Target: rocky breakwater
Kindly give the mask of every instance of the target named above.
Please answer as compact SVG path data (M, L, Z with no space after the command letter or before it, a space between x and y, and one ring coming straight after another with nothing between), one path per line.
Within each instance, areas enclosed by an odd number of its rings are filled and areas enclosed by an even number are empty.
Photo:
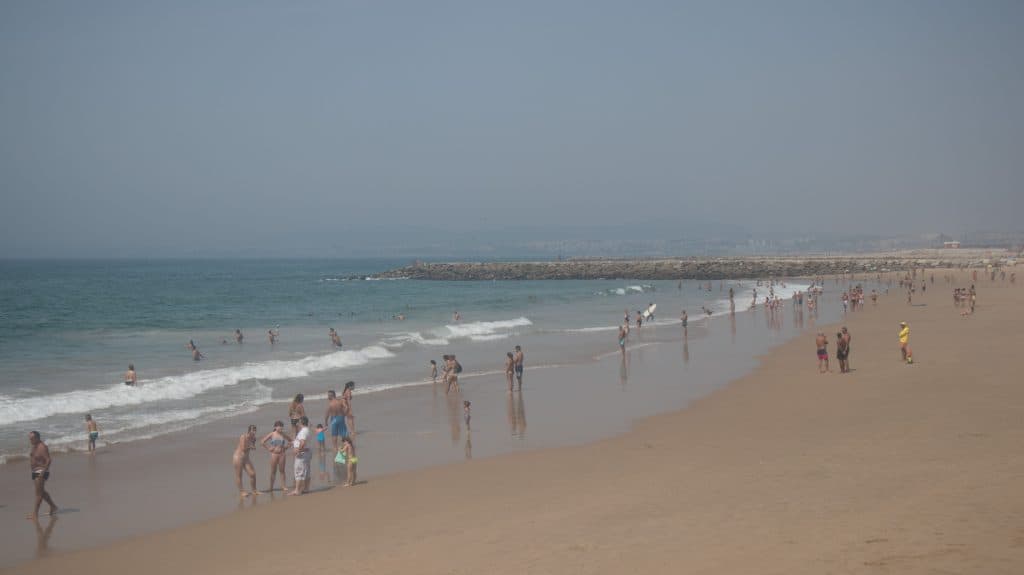
M517 280L621 279L655 280L694 279L702 280L721 279L809 277L836 274L864 274L923 268L962 267L964 262L951 260L884 257L776 257L764 258L742 257L715 258L653 259L649 260L602 260L594 259L540 262L479 262L419 263L374 275L372 279L396 279L400 278L444 281Z

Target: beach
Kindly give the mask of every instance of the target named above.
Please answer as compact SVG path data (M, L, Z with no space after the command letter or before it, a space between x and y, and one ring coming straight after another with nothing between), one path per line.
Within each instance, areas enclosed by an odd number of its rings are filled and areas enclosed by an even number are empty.
M1024 302L1019 286L979 281L977 314L964 318L954 308L946 285L938 282L908 307L898 290L844 319L853 336L850 374L818 374L813 354L813 331L769 351L752 372L689 403L686 409L643 419L614 437L566 447L546 447L380 475L352 488L335 487L307 497L252 506L222 517L65 554L47 546L44 518L37 538L39 559L18 566L10 572L128 573L144 567L149 572L277 573L295 570L343 569L366 573L564 573L661 572L810 573L1017 573L1024 569L1024 502L1019 495L1024 460L1018 448L1024 438L1024 396L1014 362ZM677 381L684 367L678 346L666 343L644 347L645 361L636 361L627 382L631 390L654 381ZM915 364L901 363L896 336L899 321L909 322ZM530 433L559 414L531 410ZM81 511L58 517L54 531L85 516ZM97 529L103 529L103 516L87 519ZM60 484L54 480L51 491L60 504ZM589 425L602 426L600 413Z

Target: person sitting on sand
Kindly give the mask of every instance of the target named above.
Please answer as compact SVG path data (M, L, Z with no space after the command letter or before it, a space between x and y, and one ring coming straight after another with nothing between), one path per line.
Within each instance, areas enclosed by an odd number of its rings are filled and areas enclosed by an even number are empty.
M135 386L138 384L137 379L137 375L133 364L129 364L127 372L125 373L124 380L125 385L131 386Z
M249 425L246 433L240 435L236 449L233 455L233 463L235 474L236 485L242 498L257 494L255 470L250 458L249 452L255 448L256 442L256 431L257 429L255 425ZM242 480L242 474L243 470L248 474L251 486L251 490L247 492L243 489Z
M53 516L57 513L58 508L45 488L45 484L51 475L49 470L52 460L48 447L42 440L39 431L30 431L29 438L31 448L29 459L32 480L35 488L35 500L34 511L25 518L36 520L42 502L46 501L49 506L49 515Z
M278 472L281 476L281 488L283 492L287 489L286 472L286 452L292 439L283 432L284 424L279 420L274 422L272 431L265 436L260 443L270 454L270 477L269 492L273 492L275 488L275 480Z
M827 349L828 343L827 338L823 332L818 332L816 339L816 351L819 367L819 373L824 373L830 371L829 366L829 361Z

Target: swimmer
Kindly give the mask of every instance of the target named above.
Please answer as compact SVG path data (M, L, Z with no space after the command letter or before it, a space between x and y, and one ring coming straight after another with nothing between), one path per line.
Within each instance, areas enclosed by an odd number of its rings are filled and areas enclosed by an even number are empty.
M334 328L329 328L329 337L331 342L334 347L341 348L342 346L342 341L339 335Z
M137 379L137 375L133 364L129 364L128 369L124 377L124 384L130 386L135 386L138 384Z
M235 342L238 344L242 344L244 339L244 336L240 330L241 329L236 329L234 334Z
M194 361L199 361L205 358L205 356L197 349L199 348L193 348L192 353L192 357Z
M276 344L279 334L272 329L268 329L267 333L268 335L268 340L271 345Z

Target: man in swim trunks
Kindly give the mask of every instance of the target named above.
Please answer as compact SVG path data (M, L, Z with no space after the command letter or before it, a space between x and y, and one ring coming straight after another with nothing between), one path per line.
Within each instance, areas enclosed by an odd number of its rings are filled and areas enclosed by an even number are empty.
M86 414L85 419L88 436L88 452L92 455L96 449L96 440L98 439L99 431L97 424L90 414Z
M517 382L518 389L521 390L522 384L524 354L520 345L515 345L514 364L515 375Z
M346 413L344 402L336 396L336 392L333 390L328 391L328 404L324 420L324 425L330 432L334 451L337 452L339 448L339 442L341 438L347 436L348 432L345 419Z
M628 321L619 327L618 342L621 350L624 355L625 349L626 338L628 334Z
M827 338L823 332L818 332L816 339L816 350L820 373L824 373L830 371L829 366L829 361L827 349L828 342Z
M56 505L45 488L45 484L50 475L49 469L52 462L48 447L42 440L38 431L30 431L29 436L31 450L29 456L30 467L32 471L31 477L35 488L35 503L33 512L26 517L35 521L38 517L39 508L42 502L46 501L49 506L49 515L55 515L58 510Z

